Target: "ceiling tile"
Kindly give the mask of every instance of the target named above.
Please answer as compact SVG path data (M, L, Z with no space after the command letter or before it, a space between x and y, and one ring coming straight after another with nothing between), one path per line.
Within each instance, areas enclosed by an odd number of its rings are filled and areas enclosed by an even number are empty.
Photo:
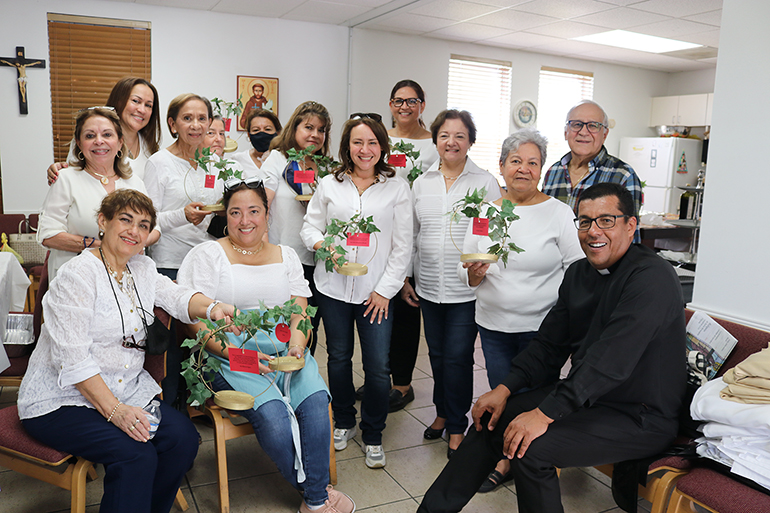
M152 5L158 5L166 7L183 8L201 10L211 10L218 2L218 0L189 0L191 1L183 0L136 0L136 3Z
M362 6L356 6L316 0L309 0L281 17L287 19L320 23L335 24L340 24L350 19L367 12L369 8Z
M557 18L543 16L535 14L521 12L510 9L505 9L494 13L476 18L472 21L475 23L512 30L527 30L534 27L540 26L559 21Z
M455 24L454 21L426 16L416 15L411 15L393 17L382 21L372 26L401 32L405 31L422 33L429 32Z
M523 32L510 33L512 34L503 35L486 39L483 43L493 43L514 46L512 47L523 48L533 47L539 45L554 44L560 41L559 39L547 36L536 34L531 34Z
M612 4L618 6L629 6L633 4L641 3L641 2L645 0L599 0L605 3Z
M722 0L648 0L632 5L636 9L676 17L682 17L716 10L722 8Z
M722 9L699 14L684 17L684 19L695 22L707 24L719 27L721 26L721 19Z
M226 13L278 18L305 2L305 0L260 0L258 3L251 0L220 0L212 11Z
M681 40L694 43L712 47L718 48L719 44L720 30L718 29L705 32L685 35L681 37Z
M669 17L622 7L614 9L579 17L571 21L573 21L595 25L610 29L627 29L634 26L667 20Z
M645 34L667 38L678 39L688 34L705 32L713 30L713 26L688 21L681 19L671 19L650 24L642 25L633 27L632 31Z
M592 25L578 23L571 21L561 21L555 23L527 29L526 32L539 34L568 39L605 31L603 28Z
M571 0L539 0L513 7L514 10L558 18L561 19L569 19L602 11L612 9L611 5L592 0L582 0L578 2Z
M438 0L408 11L414 14L418 14L436 17L458 21L462 21L493 12L500 8L492 6L485 5L458 0Z
M432 37L450 37L451 39L469 41L478 41L502 35L510 32L509 30L470 23L466 22L457 24L425 34Z
M335 0L335 3L367 7L369 9L373 9L381 6L386 4L390 2L390 0Z
M547 50L550 52L561 55L570 55L593 52L598 50L601 45L579 41L559 40L558 42L538 45L531 50Z

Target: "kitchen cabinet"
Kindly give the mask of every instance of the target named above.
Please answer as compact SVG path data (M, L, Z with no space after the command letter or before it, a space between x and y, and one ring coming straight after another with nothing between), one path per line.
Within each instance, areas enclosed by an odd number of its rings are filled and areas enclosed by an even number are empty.
M707 124L708 94L696 94L692 95L653 97L650 119L650 126L670 125L681 126L704 126Z

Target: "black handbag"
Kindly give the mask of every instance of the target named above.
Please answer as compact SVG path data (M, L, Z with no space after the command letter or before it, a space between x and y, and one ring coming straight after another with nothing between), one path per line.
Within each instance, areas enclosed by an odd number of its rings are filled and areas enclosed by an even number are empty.
M134 287L141 312L140 316L145 329L146 336L145 345L146 354L151 355L162 355L171 347L171 331L161 320L154 316L154 321L148 326L146 319L146 315L152 315L148 311L144 309L134 281Z

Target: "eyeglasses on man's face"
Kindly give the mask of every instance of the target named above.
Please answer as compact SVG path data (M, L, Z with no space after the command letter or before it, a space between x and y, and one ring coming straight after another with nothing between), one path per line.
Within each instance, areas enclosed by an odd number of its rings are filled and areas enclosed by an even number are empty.
M580 132L585 125L590 133L598 133L607 127L603 124L598 122L584 122L576 120L569 120L566 124L569 129L574 132Z
M409 98L405 99L399 98L394 98L390 100L395 107L400 107L406 102L407 106L414 107L422 103L422 100L418 98Z
M628 218L628 215L603 215L595 218L585 217L574 218L574 224L579 231L588 231L593 223L596 222L597 227L603 230L612 229L616 224L617 218Z
M231 178L224 182L224 191L227 192L240 186L241 185L245 185L251 189L256 189L264 187L263 182L261 179L254 177L246 179Z

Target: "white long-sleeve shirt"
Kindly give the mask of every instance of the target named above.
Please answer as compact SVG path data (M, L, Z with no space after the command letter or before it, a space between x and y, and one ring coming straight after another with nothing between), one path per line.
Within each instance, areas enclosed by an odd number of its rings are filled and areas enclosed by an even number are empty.
M476 299L475 322L486 329L508 333L518 333L538 330L544 317L557 300L558 290L567 267L575 261L584 258L573 221L575 215L569 206L553 198L535 205L516 206L514 212L521 217L512 223L509 230L510 240L525 251L521 253L510 252L506 268L500 260L489 267L485 277L475 289ZM493 244L489 237L473 235L469 223L463 247L463 253L486 253ZM457 274L468 285L468 270L458 263Z
M456 202L464 197L468 191L485 188L487 192L486 197L487 201L495 201L501 197L500 189L497 181L491 173L478 167L468 158L462 172L447 191L444 178L436 162L421 176L413 183L415 237L413 273L417 294L432 302L439 303L455 303L471 301L475 299L474 291L456 277L456 268L460 258L464 238L470 219L461 215L457 222L453 222L449 213Z
M427 171L432 165L437 164L439 157L436 147L431 138L423 139L413 139L391 136L388 137L391 145L401 142L412 144L415 150L419 151L420 155L414 164L424 172ZM395 167L396 175L406 180L409 173L412 167L407 159L405 167ZM402 154L397 151L393 151L390 156Z
M323 261L316 262L314 277L317 289L324 294L338 300L355 304L363 303L373 291L388 299L392 298L402 288L411 256L413 231L412 196L407 182L399 177L387 178L381 175L380 182L372 185L360 195L349 175L344 175L341 183L332 175L328 175L321 180L313 197L309 203L301 232L302 241L309 250L326 235L326 227L333 217L346 222L359 212L366 218L373 215L373 222L381 232L371 235L369 247L346 247L344 239L340 243L349 252L345 256L348 261L366 264L369 272L362 276L353 277L341 275L335 271L327 272Z

